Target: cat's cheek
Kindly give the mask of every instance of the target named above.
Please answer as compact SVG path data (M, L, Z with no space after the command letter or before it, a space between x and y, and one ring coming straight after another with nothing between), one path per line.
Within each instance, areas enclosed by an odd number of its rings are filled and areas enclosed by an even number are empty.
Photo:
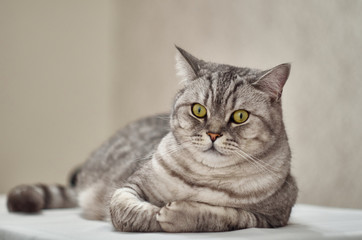
M261 143L252 139L248 139L244 141L243 142L241 145L241 149L242 149L249 154L252 155L258 154L262 149L263 147Z
M179 117L178 123L179 127L185 130L189 130L192 129L192 125L193 126L189 120L190 119L180 118Z
M262 125L256 124L252 124L245 128L243 128L240 132L240 139L244 140L255 139L256 139L263 142L268 142L270 141L272 137L268 129L266 128Z
M171 123L171 130L174 132L179 132L184 130L188 130L183 127L185 127L184 124L180 123L183 122L178 119L173 119Z
M259 133L260 135L260 131L256 126L250 125L246 127L241 129L237 128L236 130L238 131L240 138L241 139L251 139L256 138Z
M254 138L246 139L241 143L241 148L249 154L253 155L257 155L260 154L270 147L273 143L274 141L270 138L266 136L259 135Z

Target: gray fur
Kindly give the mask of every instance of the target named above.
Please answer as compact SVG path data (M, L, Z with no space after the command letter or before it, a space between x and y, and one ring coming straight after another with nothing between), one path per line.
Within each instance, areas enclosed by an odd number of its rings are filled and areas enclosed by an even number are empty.
M264 71L207 62L196 58L179 47L177 58L179 74L184 80L184 86L177 94L170 114L150 117L133 123L121 130L92 154L81 170L77 178L78 203L82 208L85 217L91 219L110 219L117 231L163 231L174 232L223 231L254 227L280 227L286 225L297 196L296 183L290 173L291 154L283 122L280 96L290 71L290 64L283 64L269 70ZM231 114L240 108L250 113L246 123L238 124L231 122ZM193 115L191 110L193 103L199 103L207 109L207 116L201 119ZM211 140L207 133L217 133L219 138Z

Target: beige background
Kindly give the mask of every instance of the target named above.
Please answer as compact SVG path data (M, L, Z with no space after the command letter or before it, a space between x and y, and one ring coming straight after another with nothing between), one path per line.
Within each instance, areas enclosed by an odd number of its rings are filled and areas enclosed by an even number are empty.
M168 110L178 86L174 71L174 44L178 44L200 58L242 66L269 68L284 62L292 62L292 72L283 95L285 120L293 151L293 171L298 180L300 188L299 202L332 206L362 208L362 173L362 130L360 126L362 117L362 69L360 61L362 57L362 1L230 1L194 0L180 1L80 1L0 0L0 192L5 193L15 184L41 182L64 182L70 169L84 160L88 154L117 129L129 122L146 115Z

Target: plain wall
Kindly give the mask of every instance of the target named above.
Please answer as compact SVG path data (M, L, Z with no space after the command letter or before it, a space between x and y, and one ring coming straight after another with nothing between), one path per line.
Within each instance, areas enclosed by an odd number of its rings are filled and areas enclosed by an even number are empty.
M0 192L7 192L12 186L23 183L50 182L65 182L68 172L87 157L90 152L112 133L111 109L110 52L111 45L110 36L110 3L106 1L36 1L0 0L0 171Z
M175 43L201 58L221 63L266 69L285 62L292 62L292 72L284 90L283 103L285 121L293 153L292 170L298 181L300 190L299 202L332 206L362 208L361 170L362 166L362 131L360 126L362 95L361 69L362 45L362 1L280 1L191 0L177 1L128 1L0 1L0 27L1 32L0 55L0 192L6 192L15 184L38 182L64 182L69 169L83 161L89 153L118 128L139 117L169 110L179 83L174 70Z

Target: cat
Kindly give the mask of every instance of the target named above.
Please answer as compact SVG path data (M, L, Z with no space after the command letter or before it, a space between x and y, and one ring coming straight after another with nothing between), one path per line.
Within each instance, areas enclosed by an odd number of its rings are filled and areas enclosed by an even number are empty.
M225 231L256 227L265 228L283 227L287 224L293 206L296 200L298 191L296 183L290 172L291 153L282 117L281 95L290 71L290 64L282 64L265 71L203 61L177 46L177 70L183 81L183 87L176 93L171 113L152 116L132 123L120 130L91 155L76 174L76 186L72 188L59 185L21 185L11 190L8 195L8 210L15 212L38 212L42 209L80 206L84 217L88 219L110 220L117 231L134 232L202 232Z

